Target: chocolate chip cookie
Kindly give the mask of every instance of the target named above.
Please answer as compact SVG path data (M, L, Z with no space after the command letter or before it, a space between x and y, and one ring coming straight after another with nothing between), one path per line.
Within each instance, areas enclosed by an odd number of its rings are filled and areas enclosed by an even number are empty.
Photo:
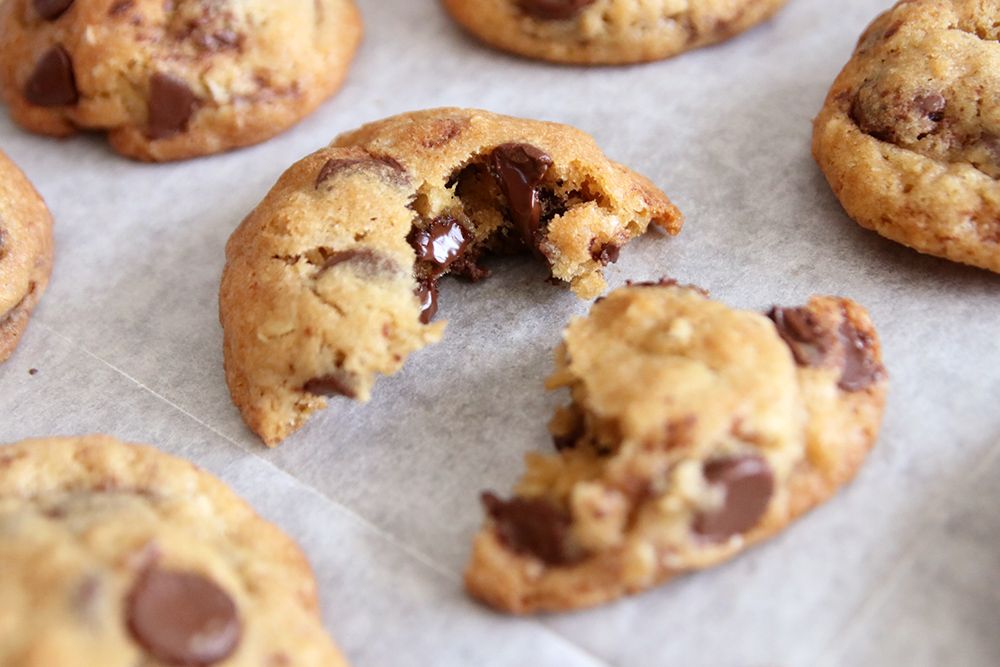
M25 176L4 153L0 150L0 363L12 355L20 337L27 326L29 317L45 290L51 273L53 257L52 218L43 200Z
M1000 273L1000 108L994 102L1000 91L1000 55L996 43L1000 36L1000 3L975 0L913 0L900 3L877 18L862 36L851 59L836 80L815 123L812 152L845 210L858 224L919 251Z
M550 426L559 454L528 456L526 473L509 500L486 492L487 521L475 542L465 581L471 593L501 610L518 613L582 608L652 587L680 573L713 566L783 529L789 522L828 498L853 477L875 440L882 414L887 381L878 339L865 310L847 299L820 297L801 308L775 308L767 315L737 311L710 300L698 289L664 281L621 288L595 304L588 317L574 320L566 330L549 388L569 388L572 403L556 412Z
M8 0L0 5L0 91L14 120L33 132L62 137L81 131L106 131L112 146L122 154L142 160L167 161L209 154L263 141L294 125L340 87L361 35L360 16L352 0L246 0Z
M767 19L785 4L787 0L624 0L443 0L445 6L454 18L471 33L492 46L528 57L556 62L596 65L633 63L663 59L697 48L724 41Z
M275 526L266 522L221 482L191 464L143 446L129 445L101 436L32 440L0 447L0 617L0 663L6 667L252 666L342 666L346 664L323 630L317 606L316 585L309 566L297 546Z
M430 323L437 309L437 281L448 274L475 281L489 275L479 260L491 253L531 253L548 266L554 279L567 283L581 297L594 297L604 289L603 267L618 258L619 248L653 224L674 235L681 229L681 216L668 198L645 178L607 159L588 135L564 125L511 118L477 110L441 109L406 114L364 126L292 166L229 240L220 297L227 384L247 424L270 446L278 443L326 405L326 396L342 396L367 401L376 375L396 373L410 353L440 339L445 325Z

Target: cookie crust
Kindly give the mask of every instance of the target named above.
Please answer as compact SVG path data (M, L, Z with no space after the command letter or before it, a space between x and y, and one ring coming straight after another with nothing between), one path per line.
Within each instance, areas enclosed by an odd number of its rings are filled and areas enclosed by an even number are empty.
M299 122L340 87L362 34L360 15L352 0L300 0L205 3L198 0L74 0L59 13L45 9L53 3L11 0L0 5L0 91L13 119L31 132L64 137L82 131L106 131L112 147L123 155L146 161L176 160L215 153L264 141Z
M674 56L684 52L724 41L769 18L785 4L787 0L647 0L640 2L615 0L443 0L444 6L456 21L477 38L496 48L531 58L569 64L616 65L658 60Z
M853 55L833 85L814 124L813 155L848 215L862 226L918 251L1000 273L1000 118L993 99L1000 88L1000 56L995 47L1000 5L966 0L914 0L902 2L878 17L863 34Z
M448 273L476 281L488 275L478 259L488 253L530 252L549 265L553 278L568 284L580 297L595 297L604 287L603 266L617 258L619 248L653 224L674 235L681 230L681 215L664 194L643 177L607 159L589 136L565 125L518 119L470 109L440 109L403 114L352 131L291 167L229 240L220 297L227 383L246 423L271 446L295 431L334 394L367 401L376 376L396 373L409 354L441 338L444 323L431 323L438 279Z
M549 388L569 387L573 403L558 412L551 425L559 455L528 455L527 470L509 502L487 494L488 519L475 540L465 579L469 593L502 611L521 614L587 608L652 587L682 573L711 567L774 535L805 512L826 500L854 476L875 441L884 405L886 382L878 339L865 311L849 300L819 296L804 308L785 311L798 328L708 300L700 290L665 284L627 287L615 291L567 328Z
M152 658L142 640L160 639L159 645L178 642L168 631L184 622L177 614L167 614L151 627L136 629L136 595L147 608L163 603L163 596L148 592L150 576L184 578L202 587L199 601L205 604L205 588L233 606L240 638L223 659L178 662L232 667L268 664L347 665L321 628L313 572L298 547L274 525L267 523L220 481L189 463L144 446L125 444L104 435L30 440L0 447L0 559L6 576L0 578L0 627L0 663L12 667L91 666L124 667L137 664L168 664ZM204 639L188 650L205 652Z
M46 289L52 268L53 254L52 218L43 200L22 172L4 153L0 150L0 363L12 356L20 338L27 326L32 312Z

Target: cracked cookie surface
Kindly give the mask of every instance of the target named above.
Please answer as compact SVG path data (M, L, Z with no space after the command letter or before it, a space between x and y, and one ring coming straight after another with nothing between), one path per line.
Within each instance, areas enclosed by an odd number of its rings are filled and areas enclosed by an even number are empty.
M223 483L189 463L144 446L125 444L104 436L29 440L0 447L0 612L0 663L8 667L68 667L265 666L337 667L347 665L322 629L312 571L298 547L275 526L264 521Z
M634 63L662 59L693 49L724 41L767 19L785 4L786 0L443 0L445 7L458 22L472 34L492 46L528 57L556 62L597 65Z
M618 258L619 248L653 224L674 235L681 229L681 215L664 194L643 177L607 159L589 136L565 125L519 119L468 109L441 109L404 114L368 125L345 135L291 167L229 240L220 297L227 383L247 424L271 446L301 427L312 413L326 406L326 395L368 400L376 376L397 372L409 354L440 339L444 324L430 322L437 309L437 280L448 274L476 281L489 275L478 260L491 253L529 252L548 265L552 275L583 297L594 297L604 288L603 267Z
M45 290L51 273L53 257L52 218L43 200L22 172L4 153L0 150L0 363L10 357L27 325L32 312Z
M1000 113L994 99L1000 91L1000 2L993 0L912 0L900 3L875 19L861 38L852 57L835 82L814 125L813 152L833 190L850 217L860 225L921 252L1000 272Z
M125 155L142 160L167 161L214 153L263 141L297 123L340 87L361 36L360 16L352 0L170 0L10 0L0 4L0 90L14 120L33 132L63 137L81 131L106 131L112 148Z
M708 299L701 290L665 281L622 287L596 303L587 317L574 320L565 331L548 388L568 388L573 401L555 414L550 426L559 454L529 454L526 472L510 500L484 493L488 520L475 541L465 583L471 594L500 609L516 613L567 610L595 605L653 586L683 572L711 567L776 533L794 519L826 499L853 477L875 440L881 419L887 382L877 336L865 311L850 300L820 296L801 308L776 308L768 315L734 310Z

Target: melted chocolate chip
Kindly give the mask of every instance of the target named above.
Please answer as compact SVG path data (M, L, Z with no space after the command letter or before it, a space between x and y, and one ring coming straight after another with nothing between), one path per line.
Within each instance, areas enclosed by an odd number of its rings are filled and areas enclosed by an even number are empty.
M48 21L53 21L57 19L70 8L75 0L33 0L33 5L37 13L44 19Z
M862 391L879 381L883 377L884 369L874 358L871 352L871 341L845 318L841 325L839 333L844 349L843 371L838 386L845 391L852 392Z
M493 150L489 158L489 168L501 191L507 199L511 216L524 243L532 248L537 247L542 213L542 207L539 197L538 187L552 164L552 158L536 147L526 144L504 144Z
M470 235L458 221L450 216L444 216L434 219L425 229L413 228L407 238L408 242L416 250L417 260L425 262L433 267L432 275L440 275L463 254L471 241Z
M148 105L148 125L147 134L152 139L164 139L186 130L190 120L198 106L198 99L193 91L183 80L168 74L157 72L151 77Z
M341 396L349 398L356 398L356 391L344 381L343 375L330 374L309 380L303 387L303 390L311 394L328 397Z
M421 303L421 308L420 321L424 324L430 323L436 314L438 309L438 288L436 280L429 278L419 282L415 292Z
M131 591L127 605L127 619L129 630L136 641L158 660L171 664L187 667L202 667L222 661L234 652L241 639L242 627L236 606L227 593L215 583L198 574L152 569L143 574Z
M405 167L395 159L388 156L382 156L362 155L364 156L328 159L320 169L314 187L319 188L323 183L341 173L353 170L371 170L380 171L388 175L388 180L399 183L404 183L408 181L408 173Z
M787 308L773 307L767 316L774 322L779 334L791 350L798 365L803 366L815 367L823 365L836 346L833 334L821 324L815 314L806 308Z
M519 4L522 10L528 15L545 20L564 20L573 18L597 0L522 0Z
M79 97L71 57L61 45L57 45L48 50L38 62L26 85L25 96L28 102L34 105L44 107L69 106L77 104Z
M517 552L532 555L550 565L569 565L581 559L570 550L569 538L570 516L544 499L528 499L515 497L508 501L504 501L494 494L487 492L482 494L482 501L488 513L495 523L498 537L505 546Z
M711 512L698 515L695 519L693 527L696 533L712 541L724 541L735 535L743 533L753 528L765 514L774 490L774 479L772 471L765 460L759 456L751 455L735 458L722 459L707 463L704 468L705 479L711 485L721 487L725 496L722 507Z

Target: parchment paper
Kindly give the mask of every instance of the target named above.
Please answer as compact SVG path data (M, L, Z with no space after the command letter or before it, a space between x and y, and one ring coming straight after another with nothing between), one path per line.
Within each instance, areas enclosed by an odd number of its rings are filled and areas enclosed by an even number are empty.
M888 0L794 0L774 21L722 46L641 67L594 69L547 66L492 52L463 35L432 0L361 0L368 35L344 92L294 130L254 149L174 165L144 166L115 156L98 137L58 141L27 135L0 116L0 142L46 196L57 221L57 256L52 283L16 355L0 368L0 443L32 436L104 432L188 457L217 474L300 541L318 573L328 629L357 666L587 666L998 665L1000 653L1000 276L916 254L849 222L809 156L810 121L861 31ZM585 613L515 621L468 601L459 581L472 537L482 519L477 493L486 487L506 492L520 473L523 453L552 447L544 426L562 397L541 389L563 325L589 305L543 282L544 272L529 260L500 261L491 280L472 286L444 281L441 305L449 326L444 342L414 356L400 375L380 381L367 407L341 400L278 450L267 451L243 425L224 387L216 298L226 238L287 166L344 130L397 112L444 105L470 106L573 124L593 133L610 156L652 177L687 214L687 227L674 241L651 235L627 247L608 273L611 285L668 275L702 285L733 306L761 309L775 303L794 305L819 292L849 295L870 309L884 340L891 394L881 441L853 486L775 539L718 569L684 578L640 596Z

